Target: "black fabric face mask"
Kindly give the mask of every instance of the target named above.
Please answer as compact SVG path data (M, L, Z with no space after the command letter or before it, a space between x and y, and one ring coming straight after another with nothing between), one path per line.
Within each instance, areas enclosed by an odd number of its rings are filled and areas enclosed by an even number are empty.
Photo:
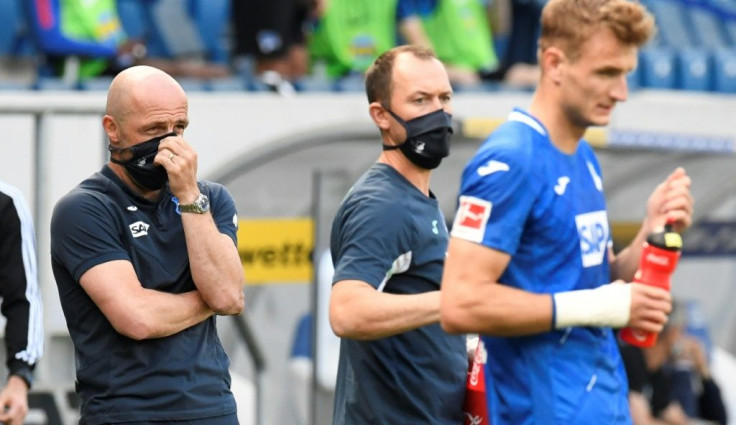
M405 121L388 109L386 110L405 128L407 135L406 141L398 145L383 145L383 150L399 149L412 163L423 169L433 169L439 166L443 158L449 156L450 144L450 139L453 132L451 116L442 109Z
M168 180L168 176L164 167L154 164L153 160L157 153L160 142L165 138L178 135L174 131L127 148L116 148L108 145L109 152L118 152L127 151L130 153L125 160L119 160L111 157L110 161L116 164L122 165L125 169L127 174L136 184L145 189L152 191L160 190L164 187Z

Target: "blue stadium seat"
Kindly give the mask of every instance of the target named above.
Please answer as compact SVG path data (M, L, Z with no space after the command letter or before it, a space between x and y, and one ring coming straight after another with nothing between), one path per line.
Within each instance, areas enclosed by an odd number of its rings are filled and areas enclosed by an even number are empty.
M656 18L658 29L658 45L668 47L694 47L696 44L688 24L685 19L684 6L680 3L676 1L664 0L642 0L642 3L653 13Z
M712 77L710 57L707 51L703 49L680 49L676 55L676 78L677 76L676 88L687 90L705 91L710 90Z
M77 90L78 86L76 82L72 82L59 78L55 77L51 77L41 76L35 81L34 87L36 90L51 91L68 91Z
M673 50L666 48L648 48L640 51L639 57L640 81L642 88L674 89L675 85L675 63Z
M92 78L80 82L79 87L81 90L92 91L104 91L106 92L109 88L112 81L112 77L107 77L102 76L98 77Z
M722 22L723 27L724 31L729 39L728 45L732 47L736 47L736 19L732 20L726 20ZM736 5L733 10L736 11Z
M0 91L23 91L28 90L33 88L33 84L30 82L22 80L0 78Z
M639 89L641 85L641 63L634 70L627 75L627 86L630 91L635 91Z
M736 48L730 48L726 49L717 49L713 54L713 87L715 91L726 93L736 93Z
M723 19L711 10L704 7L700 7L695 3L686 9L685 17L689 28L693 29L693 36L695 43L701 47L710 48L718 48L725 47L729 44L729 40L723 26Z
M364 76L360 73L354 73L341 78L336 81L336 90L342 92L359 92L361 93L365 91L365 85Z
M225 92L240 92L245 91L247 87L246 80L238 75L233 77L213 79L205 84L206 89L210 91Z
M303 77L297 82L294 84L297 91L304 92L326 92L337 91L336 82L324 76L316 76L308 75Z
M208 82L204 80L196 78L186 77L175 77L177 81L186 92L196 92L207 91L208 87Z

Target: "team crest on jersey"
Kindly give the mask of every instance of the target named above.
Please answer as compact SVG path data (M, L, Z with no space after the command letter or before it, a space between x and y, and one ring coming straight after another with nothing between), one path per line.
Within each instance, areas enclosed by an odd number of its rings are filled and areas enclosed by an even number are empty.
M131 231L133 237L136 238L143 236L147 236L149 232L147 232L150 225L142 221L137 221L137 222L130 224L129 227Z
M580 214L575 217L576 224L580 240L580 245L583 267L589 267L596 266L602 264L607 250L610 233L606 210L602 210L583 214Z
M453 224L451 236L479 243L483 240L487 224L492 208L492 203L488 201L475 197L469 196L461 196L459 200L459 207Z

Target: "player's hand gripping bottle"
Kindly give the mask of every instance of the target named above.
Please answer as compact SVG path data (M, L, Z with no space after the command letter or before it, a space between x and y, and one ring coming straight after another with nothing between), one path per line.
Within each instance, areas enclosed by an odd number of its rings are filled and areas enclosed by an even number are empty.
M668 222L665 226L663 231L650 234L643 246L639 269L635 272L634 282L645 284L662 288L670 291L670 278L678 262L682 245L682 237L672 229L672 223ZM643 331L628 327L621 330L620 338L627 343L641 347L650 347L654 345L657 339L658 333Z

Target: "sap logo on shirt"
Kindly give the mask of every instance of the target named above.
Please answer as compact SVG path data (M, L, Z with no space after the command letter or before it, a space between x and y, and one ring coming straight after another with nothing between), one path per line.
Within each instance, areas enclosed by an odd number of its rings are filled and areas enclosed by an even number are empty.
M575 219L580 241L582 260L583 267L590 267L602 264L608 246L609 236L609 227L606 210L603 210L577 215Z
M482 199L470 196L461 196L459 200L460 204L453 224L451 236L479 243L483 240L488 219L490 215L492 207L492 203Z
M133 237L136 238L143 236L147 236L148 232L147 231L150 225L142 221L137 221L137 222L130 224L129 227L131 231Z

